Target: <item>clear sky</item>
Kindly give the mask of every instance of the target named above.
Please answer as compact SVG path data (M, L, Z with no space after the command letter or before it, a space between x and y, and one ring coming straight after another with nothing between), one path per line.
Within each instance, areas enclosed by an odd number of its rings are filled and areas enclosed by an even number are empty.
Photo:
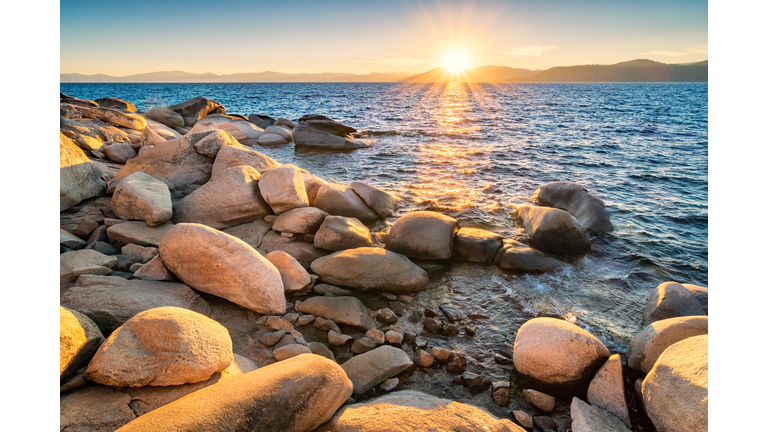
M581 64L610 64L644 57L666 63L686 63L708 59L708 1L626 1L622 0L540 1L293 1L152 1L136 0L128 2L60 0L60 72L123 76L138 73L175 70L197 73L211 72L217 74L270 71L291 73L306 72L422 72L441 65L451 50L462 52L468 67L496 65L534 69Z

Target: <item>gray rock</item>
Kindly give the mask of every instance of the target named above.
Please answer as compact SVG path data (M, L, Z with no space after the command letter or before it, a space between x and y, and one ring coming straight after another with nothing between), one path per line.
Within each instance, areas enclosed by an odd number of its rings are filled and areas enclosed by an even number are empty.
M315 234L314 239L314 245L319 248L334 251L372 246L373 239L370 230L357 219L340 216L327 216Z
M451 259L454 239L459 229L459 224L455 219L439 213L428 211L414 211L398 219L391 228L385 249L402 254L410 258L421 259Z
M328 213L315 207L300 207L282 213L278 216L272 227L275 231L300 234L314 234L320 227L328 215Z
M342 296L340 297L312 297L301 303L297 309L301 312L325 318L334 320L335 322L349 325L366 330L371 329L376 327L362 302L357 298L349 296Z
M512 214L515 220L531 238L530 242L531 246L544 252L556 254L564 254L568 253L579 254L585 253L591 249L591 242L586 230L579 221L566 211L547 207L524 206L517 206Z
M107 183L100 169L88 159L81 149L68 138L60 133L60 211L66 210L78 204L85 199L102 195L106 191Z
M88 249L68 252L60 254L60 284L74 282L81 274L98 275L105 275L111 273L118 261L116 257L105 255L95 250Z
M118 242L126 244L133 243L144 246L149 246L158 247L163 236L176 225L169 222L154 227L150 227L144 222L138 221L136 222L124 222L107 228L107 235L110 240L114 242Z
M474 262L488 263L493 261L497 253L502 247L503 236L486 230L474 228L461 228L458 232L454 241L453 248L453 258Z
M399 201L399 198L375 187L361 182L351 182L349 186L357 195L361 197L368 207L372 209L381 218L385 218L393 213Z
M130 160L135 158L138 156L135 150L129 145L123 142L114 142L111 144L103 147L102 149L104 153L112 161L125 164Z
M329 149L344 150L350 150L367 147L368 145L362 142L346 139L336 135L299 123L292 131L292 135L295 145L299 147L317 147Z
M344 363L342 367L353 384L354 388L354 394L361 394L378 384L401 373L414 364L405 352L392 346L384 345L365 353L356 356Z
M155 227L171 219L173 213L170 190L166 184L142 172L135 172L121 180L116 187L111 200L111 208L118 217L125 220L141 220L151 227Z
M313 352L308 348L299 344L291 344L276 349L272 352L278 362L306 353L310 354Z
M625 397L625 393L621 361L618 353L610 356L606 362L597 372L595 376L590 383L587 393L587 399L589 403L594 406L605 410L617 417L629 428L631 428L631 422Z
M633 369L648 373L656 362L660 355L670 346L687 338L704 334L708 334L708 316L683 316L656 321L650 324L634 337L627 349L627 366Z
M526 272L546 272L559 270L567 266L566 263L545 253L529 247L515 240L509 239L504 239L502 248L498 252L494 260L504 269Z
M577 397L574 397L571 404L571 417L573 421L572 426L573 432L631 432L620 419L606 410L595 406L591 406Z
M594 234L614 231L603 201L588 193L586 189L578 184L567 182L552 182L541 186L534 194L532 199L546 206L562 209L573 215L589 232Z
M353 343L351 347L351 351L355 354L361 354L369 351L375 348L377 344L375 341L367 337L364 337L357 340Z
M60 245L67 247L71 249L83 249L86 245L86 241L85 241L71 233L68 232L60 228Z

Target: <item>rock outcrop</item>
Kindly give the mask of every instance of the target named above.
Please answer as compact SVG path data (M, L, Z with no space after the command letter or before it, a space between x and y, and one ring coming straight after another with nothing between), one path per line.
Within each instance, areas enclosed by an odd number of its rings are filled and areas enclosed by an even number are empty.
M671 345L690 337L708 334L708 316L683 316L656 321L650 324L634 337L627 349L627 366L633 369L648 373L656 362L660 355Z

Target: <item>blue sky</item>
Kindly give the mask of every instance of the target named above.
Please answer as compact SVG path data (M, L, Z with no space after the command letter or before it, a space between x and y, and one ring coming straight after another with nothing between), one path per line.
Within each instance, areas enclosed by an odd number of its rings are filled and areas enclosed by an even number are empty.
M707 2L703 1L478 1L474 2L398 1L379 2L363 1L290 2L234 1L219 3L196 1L64 1L60 3L60 73L102 73L120 75L166 70L222 74L271 70L283 72L347 72L362 73L392 71L421 72L441 65L447 53L455 49L466 55L470 68L489 64L536 69L577 64L607 64L639 58L647 58L668 63L684 63L708 59Z

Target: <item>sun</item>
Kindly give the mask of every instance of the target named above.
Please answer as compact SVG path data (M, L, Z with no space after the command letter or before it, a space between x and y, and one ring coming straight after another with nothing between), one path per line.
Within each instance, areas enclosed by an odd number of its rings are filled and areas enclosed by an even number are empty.
M454 73L461 72L469 68L469 57L466 51L460 50L453 50L446 53L443 58L441 63L444 68L448 71Z

